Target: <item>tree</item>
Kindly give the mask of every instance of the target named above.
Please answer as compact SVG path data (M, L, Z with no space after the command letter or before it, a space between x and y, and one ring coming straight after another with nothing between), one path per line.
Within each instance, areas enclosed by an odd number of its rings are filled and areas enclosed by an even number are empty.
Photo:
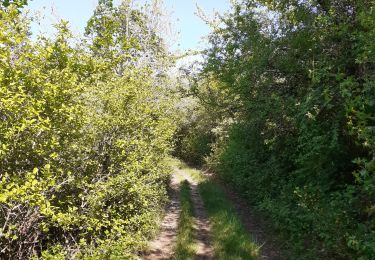
M215 139L210 159L217 172L237 189L269 217L275 225L285 236L296 257L345 258L356 258L371 259L375 253L373 249L374 216L372 212L374 205L374 190L372 184L374 180L374 141L372 133L374 113L373 94L374 71L373 44L368 41L373 34L372 24L374 7L372 1L279 1L248 0L235 3L231 13L222 17L221 23L210 36L210 46L206 51L206 59L200 78L210 79L208 89L215 88L227 94L225 99L217 99L209 108L235 106L236 117L219 110L225 119L235 121L220 131L210 130L220 134ZM204 129L200 134L204 136L210 129ZM199 97L205 90L195 93ZM304 246L309 242L309 250ZM202 105L209 99L203 99Z
M28 4L28 0L0 0L0 5L1 5L5 7L9 7L10 5L14 5L18 7L19 8L21 8L27 5Z
M128 50L119 44L117 31L113 30L112 23L100 23L100 29L106 33L95 37L105 37L104 46L78 39L79 44L75 45L67 23L63 21L56 26L57 34L54 38L40 37L35 41L30 38L29 26L30 20L17 10L14 4L0 10L0 131L0 258L28 259L37 257L45 259L118 258L132 259L142 250L153 232L166 199L166 187L169 171L164 162L170 150L174 128L173 97L153 74L149 67L128 65L119 72L117 65ZM113 63L109 57L120 58ZM101 4L111 3L102 0ZM169 82L166 76L163 82ZM109 4L105 8L112 8Z

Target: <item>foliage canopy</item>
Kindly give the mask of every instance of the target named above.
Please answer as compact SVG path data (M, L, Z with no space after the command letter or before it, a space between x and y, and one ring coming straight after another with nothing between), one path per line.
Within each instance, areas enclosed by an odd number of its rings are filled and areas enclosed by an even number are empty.
M174 116L171 112L174 98L168 91L169 79L153 76L162 71L166 71L171 64L165 52L162 38L151 44L160 51L149 58L163 65L156 70L150 62L141 66L135 61L148 50L139 48L140 42L150 37L144 33L157 34L150 30L136 31L137 40L118 36L123 12L132 13L138 24L148 28L149 15L125 6L115 7L105 4L107 21L102 19L100 11L105 1L101 1L88 25L88 36L84 39L73 39L66 21L56 25L57 35L52 39L41 37L34 41L30 39L29 19L17 10L18 5L5 4L6 8L0 8L0 213L0 259L26 259L38 257L45 259L79 258L102 259L110 256L119 259L132 259L141 251L152 234L165 201L168 170L163 161L168 154L174 129ZM94 21L105 21L99 27ZM73 40L80 42L74 46ZM137 50L137 55L133 55L133 50Z
M375 47L373 39L375 31L375 7L373 1L361 0L299 1L245 0L234 3L232 12L221 17L221 24L210 36L210 46L206 51L202 72L196 76L195 83L190 94L196 96L202 116L193 120L193 127L188 130L185 138L178 147L184 153L194 152L197 147L211 147L208 152L204 150L196 161L205 159L222 177L268 217L275 227L285 238L295 257L306 259L372 259L375 255L375 175L375 136L374 132L375 106ZM215 136L207 140L207 134Z

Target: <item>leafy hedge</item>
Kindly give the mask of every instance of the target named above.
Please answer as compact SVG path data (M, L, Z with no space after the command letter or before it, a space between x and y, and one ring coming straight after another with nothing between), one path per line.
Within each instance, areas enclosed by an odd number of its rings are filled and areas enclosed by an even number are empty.
M228 94L226 99L211 103L205 111L209 115L220 114L213 119L216 123L214 128L203 129L202 136L208 131L215 133L209 164L229 183L267 216L286 241L294 259L373 259L375 255L375 178L374 174L375 138L374 130L375 108L375 47L373 39L375 31L375 7L373 1L292 1L244 0L234 5L231 13L222 17L210 39L211 46L207 51L203 70L196 80L198 88L205 86L206 90L193 93L201 100L210 100L206 96L208 91L214 97L220 92ZM212 84L206 84L207 79L213 79Z
M36 40L30 40L29 20L18 11L14 5L5 8L0 7L0 176L0 259L25 259L39 257L47 259L78 258L102 259L112 257L119 259L131 259L144 248L146 240L151 236L166 198L165 188L168 178L168 168L162 163L169 151L170 143L174 131L173 116L170 112L173 98L167 95L167 81L153 77L155 71L145 63L142 67L134 65L135 58L128 54L139 48L130 45L124 50L113 45L126 40L118 31L120 27L104 27L99 29L113 31L103 37L117 37L118 42L103 46L94 46L88 41L72 38L65 21L56 26L58 32L54 40L41 37ZM148 35L138 35L127 41L135 44ZM109 18L118 17L113 15L115 8L106 13ZM101 34L92 36L98 41ZM115 66L123 66L120 73ZM102 2L97 9L105 7ZM142 15L145 24L148 18Z

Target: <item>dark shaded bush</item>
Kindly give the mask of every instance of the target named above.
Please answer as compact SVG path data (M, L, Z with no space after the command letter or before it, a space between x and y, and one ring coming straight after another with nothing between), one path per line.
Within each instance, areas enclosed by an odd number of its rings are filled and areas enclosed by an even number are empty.
M374 4L369 1L246 1L234 5L232 12L221 18L222 26L210 36L211 47L206 51L206 60L200 78L213 78L215 86L228 94L225 100L220 100L208 107L215 108L236 104L231 113L226 113L224 117L234 122L221 128L220 124L214 125L215 141L209 163L222 177L268 217L284 238L294 257L301 259L371 259L375 258L374 169L375 140L374 136L375 96L375 45L371 39L375 34ZM197 90L196 96L207 94ZM202 139L209 129L202 130ZM206 108L206 114L212 113Z

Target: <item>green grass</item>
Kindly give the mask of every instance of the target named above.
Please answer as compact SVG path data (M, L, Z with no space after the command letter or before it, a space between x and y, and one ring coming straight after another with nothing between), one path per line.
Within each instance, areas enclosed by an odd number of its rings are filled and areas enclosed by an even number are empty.
M201 171L197 169L193 168L192 168L182 161L172 157L173 158L168 158L168 163L170 167L175 167L182 170L186 172L197 182L201 182L205 180L204 176L203 176Z
M228 201L224 192L218 185L208 180L199 183L199 190L206 208L212 228L213 245L216 259L258 259L259 247L250 237L239 219L230 201Z
M170 166L171 167L176 167L181 169L187 166L186 165L184 162L183 162L173 157L167 157L165 160L166 164Z
M195 237L193 226L194 224L193 209L193 205L191 197L191 192L189 182L185 180L182 182L180 191L181 211L179 218L178 228L177 235L177 240L175 252L176 259L194 259L195 253L196 253L194 236Z

